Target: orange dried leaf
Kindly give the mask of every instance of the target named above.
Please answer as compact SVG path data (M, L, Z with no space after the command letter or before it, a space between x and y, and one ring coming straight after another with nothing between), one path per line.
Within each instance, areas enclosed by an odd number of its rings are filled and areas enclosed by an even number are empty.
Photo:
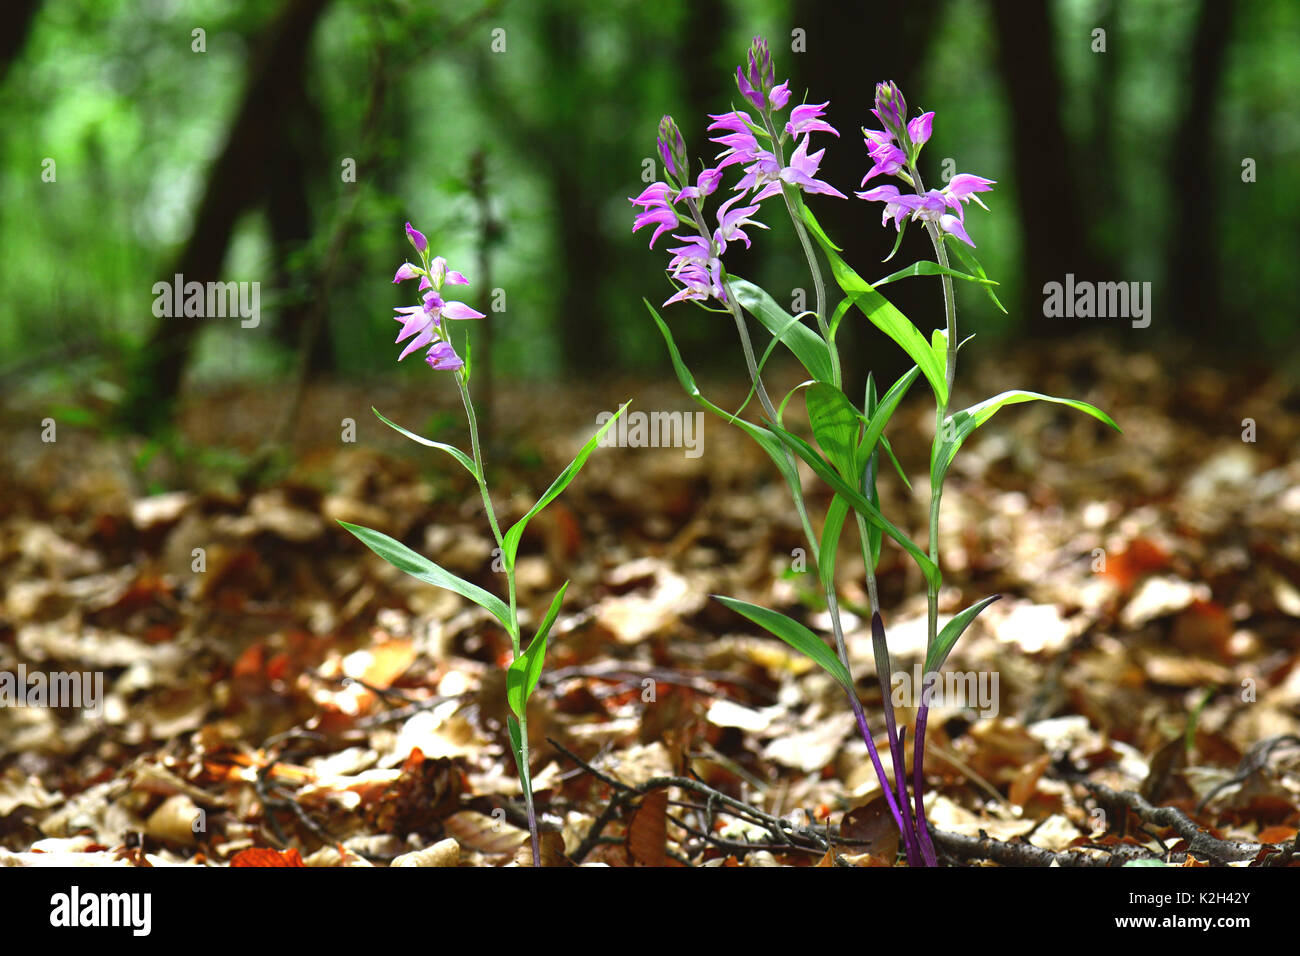
M634 865L660 867L667 865L667 814L668 792L666 788L659 788L647 794L633 814L627 827L626 846Z
M278 851L268 848L248 848L237 853L230 863L230 867L303 867L304 864L299 853L294 847L284 851Z

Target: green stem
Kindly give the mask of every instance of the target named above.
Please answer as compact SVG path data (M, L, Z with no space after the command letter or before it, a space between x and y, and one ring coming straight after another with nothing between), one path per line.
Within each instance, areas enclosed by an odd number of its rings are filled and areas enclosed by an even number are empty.
M957 349L958 345L956 323L955 301L951 276L943 273L941 279L945 310L947 343L945 377L948 399L937 403L934 445L936 450L941 446L945 421L955 382ZM918 830L923 841L929 844L929 836L924 820L921 788L926 718L929 709L926 699L926 681L923 674L921 698L914 741L914 789ZM939 525L942 494L942 478L936 479L932 473L929 515L929 556L937 567L939 563ZM938 588L931 583L927 588L927 655L938 640ZM948 269L949 261L941 233L936 222L926 222L926 228L940 266ZM919 170L914 164L908 167L918 195L925 193ZM929 855L933 857L933 847L928 846Z
M721 281L727 298L727 305L736 325L751 382L765 413L774 424L779 420L776 410L761 378L748 329L729 283L724 275ZM803 496L792 487L792 495L801 524L816 563L819 557L819 546L812 528ZM717 249L695 200L688 199L687 204L700 235L710 241L710 255L717 255ZM796 476L798 472L793 455L788 448L784 450L788 461Z
M815 314L822 336L828 344L832 363L833 383L838 389L841 385L842 376L838 351L833 346L825 306L825 284L819 262L806 228L795 206L794 187L783 183L781 194L806 258L814 284L815 300ZM765 127L772 141L773 153L781 167L785 166L781 141L776 132L769 110L765 109L762 114Z
M504 542L486 482L476 416L463 370L456 378L466 412L475 469L475 479L478 484L490 526L498 545L498 553L505 561ZM520 739L520 752L516 754L517 768L525 800L534 866L541 867L540 842L531 782L527 716L526 705L519 717ZM507 562L505 566L509 592L510 626L509 631L514 659L518 659L521 653L521 640L518 616L514 562Z
M907 841L906 798L896 798L882 764L860 700L854 690L846 688L846 694L896 825ZM752 385L770 421L777 424L778 416L760 376L745 320L724 273L722 280L729 310L736 324ZM820 567L821 557L819 541L813 531L802 491L798 484L798 468L790 448L784 448L786 456L796 478L791 493L816 567ZM836 592L832 583L822 585L831 623L837 655L846 670L851 671ZM702 236L708 236L702 217L693 201L688 202ZM896 777L902 770L896 767ZM832 356L836 351L831 347Z

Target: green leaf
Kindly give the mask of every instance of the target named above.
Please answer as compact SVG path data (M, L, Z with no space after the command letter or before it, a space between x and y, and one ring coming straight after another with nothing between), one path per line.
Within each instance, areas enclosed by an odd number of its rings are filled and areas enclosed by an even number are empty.
M531 793L531 778L530 769L524 759L523 754L521 727L517 719L512 715L508 714L506 720L512 748L524 793Z
M737 301L774 335L779 335L781 340L796 356L815 380L823 382L833 381L833 366L828 345L817 333L801 323L793 321L793 317L771 298L767 292L752 283L733 275L728 277L728 284Z
M598 430L588 441L573 460L560 474L529 511L505 532L503 539L503 557L508 572L513 569L520 541L528 523L550 503L564 491L577 475L606 432L612 427L630 404L630 400L622 405Z
M818 566L823 588L828 591L834 591L834 577L838 545L849 509L849 506L843 497L836 495L829 506L823 528L819 550Z
M689 369L684 362L666 323L650 303L642 299L665 339L673 366L679 381L687 395L713 414L740 428L754 440L772 460L793 494L797 496L802 494L798 473L791 460L785 453L779 440L768 430L736 417L707 400L700 391Z
M801 209L805 221L822 247L832 252L838 253L844 251L832 241L796 193L796 199Z
M909 492L913 490L909 480L893 450L888 438L882 435L880 439L880 445L884 449L900 479Z
M464 452L454 446L425 438L391 421L372 406L372 411L384 424L417 443L443 451L451 456L466 468L472 476L477 476L476 470L473 460Z
M827 244L823 242L823 249L830 263L832 272L839 286L869 320L896 342L920 368L927 378L940 404L947 405L948 393L944 368L937 360L933 350L922 334L903 314L861 277ZM805 220L811 228L817 221L805 205L802 211ZM813 229L815 235L820 233L820 226Z
M847 296L839 304L834 311L829 324L830 335L832 342L834 341L839 325L843 317L853 304L853 300Z
M947 334L946 329L936 329L932 331L931 340L931 347L940 365L946 368L948 348Z
M554 598L546 615L527 649L512 661L507 671L507 698L512 711L521 718L524 714L526 705L540 678L543 668L549 631L557 617L569 582L566 581Z
M948 416L944 422L932 455L931 474L934 481L941 482L959 449L966 438L1004 406L1033 401L1042 401L1064 405L1091 415L1117 431L1121 431L1118 425L1105 413L1088 403L1076 400L1059 398L1025 390L1009 390Z
M905 218L896 232L896 240L890 252L881 262L889 262L898 252L906 232L907 227L909 220Z
M861 416L840 389L825 383L816 383L807 390L805 397L807 411L812 431L818 444L846 481L857 482L860 470L857 466L857 434L859 430Z
M919 367L914 367L896 381L875 406L869 417L867 424L857 448L858 461L864 467L867 458L875 449L882 436L886 425L904 396L919 374Z
M451 573L389 536L374 530L339 520L339 524L360 540L376 554L393 566L419 580L459 594L489 611L512 634L513 628L509 608L503 601L481 588Z
M949 244L957 258L980 279L987 279L987 274L979 262L962 241L952 236L953 240ZM990 284L986 284L982 287L995 306L1004 314L1009 314L994 292Z
M1165 867L1169 865L1160 859L1149 858L1145 859L1129 860L1122 864L1123 867Z
M714 595L719 602L767 630L819 665L840 683L848 692L853 693L853 683L849 672L831 648L808 628L779 612L732 598Z
M937 636L935 643L928 649L923 673L936 673L946 660L957 641L982 610L994 602L1000 599L1001 595L994 595L980 601L957 614L945 625Z
M799 318L792 316L789 324L774 335L773 339L769 342L756 366L757 374L754 379L744 401L734 414L733 418L738 417L756 393L758 381L767 362L777 345L781 344L781 338L785 331L800 322Z
M922 260L872 283L875 288L908 277L948 275L955 278L987 285L999 285L995 281L987 278L973 275L942 266L937 263L927 260Z
M860 492L842 479L833 467L820 456L807 442L774 423L769 423L769 429L811 467L814 472L838 494L843 496L851 506L893 539L908 552L921 569L928 582L937 588L941 582L941 576L937 567L917 545L892 523Z
M864 561L872 573L878 568L883 542L883 534L877 525L867 523L864 517L856 515L863 552ZM879 508L880 504L877 485L879 454L874 448L864 453L865 441L858 448L858 459L864 462L862 469L862 490L873 506ZM868 373L863 409L866 416L868 430L879 407L879 403L873 373ZM912 376L913 380L920 370L914 366Z

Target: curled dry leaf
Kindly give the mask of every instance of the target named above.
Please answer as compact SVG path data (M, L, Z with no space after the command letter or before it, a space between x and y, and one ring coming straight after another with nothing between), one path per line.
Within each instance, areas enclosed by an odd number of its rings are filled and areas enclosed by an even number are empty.
M658 788L647 794L633 813L627 827L625 843L629 856L635 865L661 867L667 865L667 816L668 788Z

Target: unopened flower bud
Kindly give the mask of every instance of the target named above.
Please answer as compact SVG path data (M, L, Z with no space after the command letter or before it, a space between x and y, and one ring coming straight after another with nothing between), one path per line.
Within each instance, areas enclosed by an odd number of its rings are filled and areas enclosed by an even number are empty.
M878 83L876 87L875 114L888 131L901 141L903 136L905 118L907 111L907 105L901 92L893 81Z
M407 222L405 228L409 240L418 253L422 255L427 251L428 245L426 237Z
M760 36L755 36L752 41L748 53L749 80L754 88L765 94L775 85L774 71L769 48L766 39Z
M680 131L672 117L665 115L661 121L658 132L658 149L668 174L680 180L687 176L690 168L685 143Z

